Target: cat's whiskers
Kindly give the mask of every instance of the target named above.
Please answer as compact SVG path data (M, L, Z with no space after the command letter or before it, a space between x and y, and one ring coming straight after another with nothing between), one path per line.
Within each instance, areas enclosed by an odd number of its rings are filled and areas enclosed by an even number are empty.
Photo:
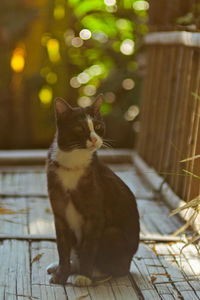
M108 138L104 138L105 141L108 141L115 142L115 140Z
M107 142L103 141L102 147L103 146L106 148L112 148L112 146Z
M114 140L110 139L103 139L103 143L108 145L108 146L112 148L116 143Z

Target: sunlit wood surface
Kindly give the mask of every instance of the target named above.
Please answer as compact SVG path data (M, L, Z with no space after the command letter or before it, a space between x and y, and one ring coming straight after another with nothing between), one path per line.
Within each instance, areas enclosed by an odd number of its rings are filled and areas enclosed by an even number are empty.
M168 300L175 299L200 299L200 261L197 249L192 245L186 247L180 256L180 250L185 244L181 242L170 242L166 243L141 241L139 249L132 261L130 273L125 277L117 278L97 286L86 288L74 287L69 281L65 286L53 285L49 284L49 276L46 272L46 267L52 262L57 260L56 242L52 241L35 241L8 239L0 240L0 300L28 300L32 299L49 300L61 300L65 299L72 300L90 299L95 300L124 300L145 299L149 300L162 299ZM47 197L45 171L43 166L5 167L0 170L0 234L9 235L55 235L52 214ZM182 225L182 221L177 217L167 218L169 210L159 197L143 180L132 164L116 164L111 166L114 170L129 186L136 195L140 214L142 235L147 237L151 234L164 235L170 235Z

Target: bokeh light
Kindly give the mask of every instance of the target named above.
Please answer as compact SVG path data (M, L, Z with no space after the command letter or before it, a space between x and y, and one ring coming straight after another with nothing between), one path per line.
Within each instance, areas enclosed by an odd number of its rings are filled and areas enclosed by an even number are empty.
M11 67L14 71L18 73L23 71L25 63L25 57L24 59L25 53L25 52L23 48L16 48L13 52L10 63Z
M134 79L128 78L127 78L123 80L122 83L122 87L126 90L130 90L134 88L135 84L136 83L132 80Z
M41 38L41 42L42 46L46 46L48 41L51 37L50 33L44 33Z
M63 19L65 16L65 6L61 4L56 4L55 8L54 9L54 18L57 20Z
M78 104L79 106L84 108L85 107L89 106L93 103L92 102L91 98L90 98L86 96L83 96L78 99Z
M138 116L139 112L139 107L135 105L133 105L129 107L124 116L127 121L132 121Z
M121 43L120 50L124 55L131 55L134 51L134 41L129 39L126 39Z
M92 35L93 39L94 39L100 42L101 43L106 43L108 41L108 37L107 34L103 33L105 32L99 31L94 31Z
M75 34L73 30L72 29L68 29L64 34L65 43L70 46L71 46L72 42L72 40L75 36Z
M53 94L52 88L49 86L43 86L40 90L38 95L40 100L42 104L47 105L48 105L52 102Z
M86 29L82 29L79 34L80 38L84 40L86 40L90 39L92 35L90 30Z
M90 96L91 96L95 95L96 91L96 87L93 85L86 85L83 90L85 95Z
M114 6L116 4L116 0L104 0L104 3L108 6Z
M100 76L98 75L102 74L103 70L101 66L96 64L94 65L93 65L89 68L88 73L92 76Z
M40 73L42 77L46 77L49 72L51 72L50 68L48 67L43 67L40 71Z
M90 77L88 73L84 72L80 73L77 77L77 79L80 84L84 84L88 82L90 79Z
M116 99L116 97L114 93L112 92L107 92L105 93L105 97L104 97L106 102L109 103L114 103Z
M126 19L120 18L122 19L118 19L116 22L117 27L122 30L126 30L128 26L128 21Z
M60 46L58 40L54 39L49 39L47 43L47 49L49 57L50 60L54 63L59 61L60 59Z
M149 3L146 1L135 1L133 4L133 9L139 11L144 10L148 10L149 8Z
M114 6L110 5L108 6L107 4L106 9L109 13L113 13L117 11L118 9L117 5L112 5Z
M72 46L78 48L82 46L83 44L83 40L82 39L78 37L74 37L71 42Z
M74 88L79 88L81 85L77 78L78 77L72 77L70 80L70 85Z
M57 82L58 78L57 79L57 74L53 72L49 72L46 76L46 79L47 83L51 84L55 84Z

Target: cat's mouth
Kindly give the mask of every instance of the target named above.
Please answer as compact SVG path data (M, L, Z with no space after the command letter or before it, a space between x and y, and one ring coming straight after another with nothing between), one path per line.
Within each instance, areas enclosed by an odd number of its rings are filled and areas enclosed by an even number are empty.
M95 142L91 142L90 140L87 140L86 145L87 149L91 151L94 151L98 149L102 146L102 141L99 140Z

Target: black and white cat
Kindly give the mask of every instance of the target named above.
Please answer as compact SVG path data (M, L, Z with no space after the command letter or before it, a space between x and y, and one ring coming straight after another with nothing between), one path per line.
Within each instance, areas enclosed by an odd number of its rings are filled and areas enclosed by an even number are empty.
M139 217L135 197L123 181L98 159L96 150L103 145L104 125L100 111L103 96L99 95L93 105L86 108L72 107L62 99L58 98L55 102L57 129L54 141L49 151L47 165L48 192L53 211L56 230L59 265L48 267L48 272L52 274L50 282L64 284L69 276L74 273L74 284L80 286L91 285L94 277L94 270L109 276L122 276L129 272L131 259L137 250L139 241ZM78 262L75 267L71 259L72 249L76 252Z

